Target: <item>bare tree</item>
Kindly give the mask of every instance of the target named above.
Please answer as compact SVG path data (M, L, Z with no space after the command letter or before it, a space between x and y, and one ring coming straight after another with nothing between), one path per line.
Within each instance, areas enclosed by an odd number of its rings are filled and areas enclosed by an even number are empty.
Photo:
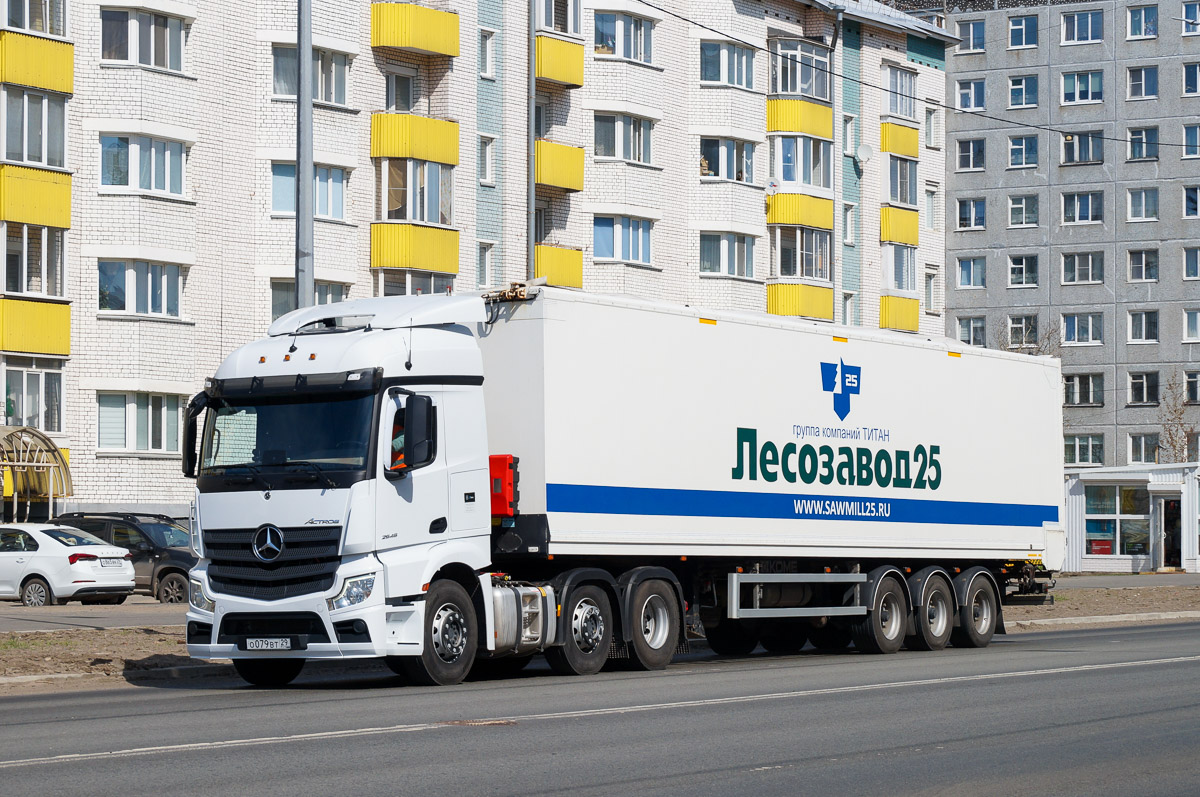
M1197 435L1197 426L1193 412L1189 412L1189 406L1186 385L1180 377L1178 372L1174 372L1165 386L1160 397L1159 412L1162 428L1159 439L1158 462L1163 463L1177 463L1190 461L1190 443Z

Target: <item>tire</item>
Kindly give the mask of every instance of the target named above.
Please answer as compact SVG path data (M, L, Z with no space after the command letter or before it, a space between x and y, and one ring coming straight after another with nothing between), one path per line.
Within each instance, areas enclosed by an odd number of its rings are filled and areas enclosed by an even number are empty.
M169 604L187 603L189 598L189 582L181 573L170 573L161 579L158 585L156 597L160 603Z
M652 579L643 582L636 587L633 593L633 624L631 644L632 659L638 668L646 670L662 670L671 662L678 642L679 628L679 606L673 587L665 581Z
M54 605L54 597L46 581L39 577L32 577L22 585L20 596L23 605L36 607Z
M108 599L107 602L110 605L119 605L124 604L128 596L124 595L120 595Z
M808 632L808 640L819 650L825 652L832 652L846 649L850 644L852 640L851 634L847 629L839 625L835 625L828 621L822 626L811 626Z
M945 648L954 629L955 602L953 592L950 586L943 578L933 577L927 582L924 595L913 611L915 633L906 640L907 647L911 650L937 651Z
M267 688L277 688L285 686L292 682L300 673L305 663L304 659L289 659L234 659L233 664L240 677L251 685Z
M512 656L490 659L477 659L474 663L468 677L470 681L501 679L513 676L520 672L529 664L533 657L529 656Z
M999 614L999 606L995 591L987 578L980 576L973 580L967 592L964 606L959 611L959 626L954 628L950 638L953 645L959 647L984 648L989 644L996 630Z
M904 592L899 582L892 576L885 576L877 585L872 606L868 614L853 621L850 626L850 632L856 647L863 652L888 654L897 652L904 642L906 629L907 607Z
M711 627L705 625L705 634L709 645L715 654L725 656L744 656L750 654L758 646L758 637L757 630L740 620L723 618L719 624Z
M468 592L458 582L443 579L433 582L425 597L424 648L422 655L401 658L401 667L409 680L414 684L430 686L459 684L467 677L475 658L479 633L474 605Z
M786 655L800 652L804 647L808 639L810 624L801 620L787 619L763 622L760 634L760 642L769 653Z
M593 585L583 585L572 590L563 606L563 614L565 629L563 645L545 650L546 659L555 672L564 675L590 675L599 672L606 662L612 645L614 625L610 600L605 590Z

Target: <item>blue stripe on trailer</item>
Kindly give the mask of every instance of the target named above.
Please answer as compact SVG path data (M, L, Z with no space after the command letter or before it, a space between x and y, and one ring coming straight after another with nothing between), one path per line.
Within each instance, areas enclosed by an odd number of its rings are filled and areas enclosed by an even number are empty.
M551 512L631 515L890 522L969 525L1035 527L1059 520L1058 506L867 497L839 498L817 495L622 487L589 485L547 484L547 509Z

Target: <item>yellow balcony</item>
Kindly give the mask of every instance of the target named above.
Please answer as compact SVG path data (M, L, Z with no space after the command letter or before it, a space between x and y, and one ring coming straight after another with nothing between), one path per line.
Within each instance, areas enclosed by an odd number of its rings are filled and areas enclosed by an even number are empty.
M536 78L573 87L582 87L584 79L584 47L582 43L571 41L548 35L538 34L536 38Z
M834 204L832 199L820 198L802 194L776 194L767 198L767 224L774 224L802 226L828 230L832 230L834 222Z
M776 315L814 318L833 321L833 288L804 284L774 283L767 285L767 313Z
M583 254L581 250L547 245L535 245L535 278L545 277L549 285L564 287L582 288Z
M64 303L17 298L11 294L0 299L0 350L45 355L66 356L70 354L70 306Z
M402 113L374 113L371 120L371 157L413 158L452 165L459 164L459 124L454 122Z
M833 139L833 112L831 107L803 100L787 99L768 99L767 104L767 132L785 132L798 133L828 139Z
M560 144L545 140L537 140L535 152L535 182L539 185L556 187L571 191L582 191L584 182L584 152L582 148Z
M912 332L918 331L919 321L919 299L897 296L880 296L880 328Z
M887 206L880 209L880 238L881 242L893 242L913 246L919 245L919 216L917 211Z
M457 14L433 9L412 3L376 2L371 5L371 47L388 47L438 55L458 56L460 52L459 33L459 18Z
M0 164L0 220L68 229L71 225L71 176L64 173L10 164Z
M905 126L892 123L882 123L880 138L882 151L916 159L919 155L919 131L915 128Z
M371 224L371 267L376 268L392 268L415 269L456 275L459 270L459 232L455 230L405 222L380 222Z
M11 83L66 94L73 94L74 61L72 44L56 40L9 30L0 31L0 83Z

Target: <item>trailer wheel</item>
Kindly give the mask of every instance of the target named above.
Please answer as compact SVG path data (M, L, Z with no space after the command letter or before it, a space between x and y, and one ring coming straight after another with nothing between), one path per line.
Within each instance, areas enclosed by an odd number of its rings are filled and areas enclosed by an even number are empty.
M634 590L633 597L634 616L636 625L633 630L631 646L637 666L646 670L662 670L669 664L674 655L679 633L679 607L673 588L665 581L652 579L643 582Z
M709 645L715 654L725 656L742 656L750 654L758 645L758 635L756 631L739 620L726 618L722 618L721 622L714 626L705 626L705 634Z
M602 588L592 585L584 585L572 591L563 607L563 615L566 620L565 638L561 646L549 648L545 651L546 659L555 672L565 675L590 675L599 672L605 663L612 645L613 631L613 619L610 600Z
M892 575L882 578L877 586L871 611L866 615L853 621L850 626L850 632L856 647L863 652L876 653L894 653L899 650L904 641L907 612L906 601L902 587Z
M989 644L996 629L999 609L995 592L986 577L979 577L974 579L967 592L965 604L960 610L960 625L952 630L951 641L956 647L982 648Z
M271 688L276 688L285 686L291 682L299 675L305 664L305 659L292 659L234 659L233 663L236 671L242 679L255 686Z
M459 583L446 579L435 580L426 595L425 606L424 650L420 656L404 657L400 663L405 675L414 683L428 686L457 684L465 679L475 658L478 635L474 605L466 590Z
M915 634L907 638L907 645L910 650L941 651L947 644L954 629L954 599L952 591L944 579L933 577L929 582L924 598L914 611Z
M851 633L845 628L827 621L822 625L812 625L808 632L808 640L819 650L825 652L844 650L849 646L852 640Z
M801 620L786 619L763 623L760 633L760 640L764 648L769 652L775 654L794 654L802 650L808 640L809 623Z

